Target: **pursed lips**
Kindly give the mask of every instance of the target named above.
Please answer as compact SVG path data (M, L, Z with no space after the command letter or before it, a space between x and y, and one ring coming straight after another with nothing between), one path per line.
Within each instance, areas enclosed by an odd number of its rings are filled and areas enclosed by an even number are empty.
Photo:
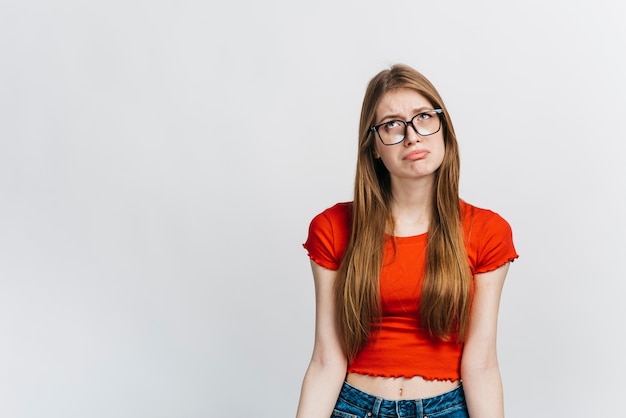
M409 153L403 157L403 160L407 160L412 161L419 160L425 158L429 153L429 151L425 150L421 149L423 150L416 150Z

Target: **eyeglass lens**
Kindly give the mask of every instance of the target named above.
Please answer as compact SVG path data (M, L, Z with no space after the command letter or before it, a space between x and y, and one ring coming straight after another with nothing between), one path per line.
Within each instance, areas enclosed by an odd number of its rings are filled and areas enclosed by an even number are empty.
M435 112L423 112L414 116L408 123L402 120L393 120L380 125L377 129L381 139L386 144L395 144L404 140L409 123L411 124L417 133L422 136L427 136L436 133L440 128L440 120L439 115Z

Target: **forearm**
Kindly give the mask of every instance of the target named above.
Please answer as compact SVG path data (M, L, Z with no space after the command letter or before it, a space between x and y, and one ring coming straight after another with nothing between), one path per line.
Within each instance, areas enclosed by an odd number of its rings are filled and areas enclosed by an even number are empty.
M470 323L468 333L465 340L461 363L461 375L469 414L471 418L504 418L503 391L497 356L497 320L500 297L508 267L508 263L495 270L475 275L475 291L470 314Z
M503 391L502 382L498 365L496 363L485 367L464 366L461 371L463 384L469 415L472 418L503 418L504 414Z
M331 414L345 378L346 370L346 364L325 365L318 362L312 361L308 368L304 378L296 418L314 418L319 417L328 418Z

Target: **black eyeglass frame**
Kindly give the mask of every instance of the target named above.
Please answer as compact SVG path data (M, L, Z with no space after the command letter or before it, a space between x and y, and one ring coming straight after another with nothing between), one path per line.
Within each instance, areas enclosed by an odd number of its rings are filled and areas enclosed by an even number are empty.
M439 128L435 131L431 133L427 134L420 134L418 130L413 123L413 120L418 116L427 113L434 113L438 115L443 115L443 109L440 108L436 109L428 110L420 112L415 115L408 121L406 121L399 119L390 120L374 126L370 127L370 132L376 132L378 137L383 145L390 146L398 144L402 142L406 139L408 126L411 125L416 134L423 137L428 136L435 134L441 130L442 122L441 117L439 120ZM390 144L385 143L382 138L378 129L382 126L391 122L402 122L404 125L404 131L403 138L397 142Z

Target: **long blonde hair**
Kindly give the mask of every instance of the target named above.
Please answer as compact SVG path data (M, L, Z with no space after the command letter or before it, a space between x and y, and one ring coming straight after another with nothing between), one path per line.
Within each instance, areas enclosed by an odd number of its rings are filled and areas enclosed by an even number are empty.
M349 239L339 271L335 290L338 319L344 349L350 359L366 344L373 326L377 324L381 314L379 283L386 226L393 223L390 206L392 199L390 175L380 160L374 157L375 136L370 132L380 99L388 91L399 88L406 88L414 90L429 100L434 107L443 109L442 127L445 149L443 162L435 174L431 221L429 225L425 276L420 304L420 320L433 337L446 340L456 335L458 341L462 341L467 328L470 302L470 273L464 243L458 191L460 163L457 141L450 117L440 96L433 85L421 73L405 65L397 64L377 74L369 83L364 97L360 119L358 153L352 210L352 225Z

